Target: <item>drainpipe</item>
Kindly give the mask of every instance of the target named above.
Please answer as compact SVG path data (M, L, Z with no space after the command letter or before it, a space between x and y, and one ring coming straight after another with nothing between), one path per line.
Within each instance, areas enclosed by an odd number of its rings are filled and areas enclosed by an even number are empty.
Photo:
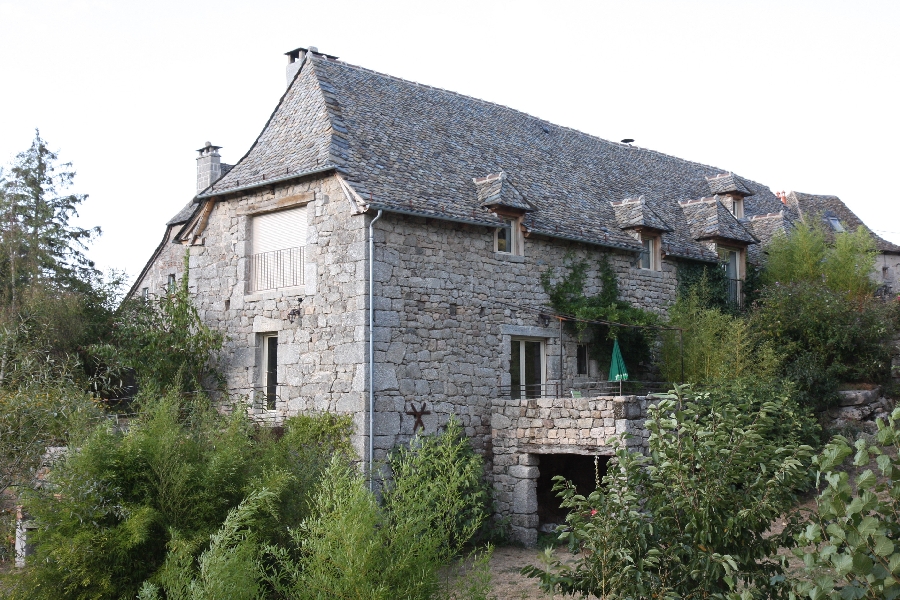
M379 209L375 218L370 222L369 229L369 324L369 404L368 409L369 415L368 458L369 483L370 491L374 492L374 474L373 470L374 456L374 419L375 403L374 386L375 382L374 371L374 247L374 225L382 216L383 210Z

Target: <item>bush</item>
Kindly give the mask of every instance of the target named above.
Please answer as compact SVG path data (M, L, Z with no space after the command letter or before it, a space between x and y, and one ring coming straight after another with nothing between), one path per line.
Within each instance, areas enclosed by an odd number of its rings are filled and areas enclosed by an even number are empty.
M569 594L593 594L601 598L692 598L737 597L738 592L750 597L771 598L786 597L790 590L783 582L782 565L774 558L780 543L790 536L767 536L771 522L794 504L797 492L808 484L807 467L813 449L795 442L776 443L770 434L777 428L785 403L781 396L759 404L737 397L717 398L676 388L677 396L650 408L646 425L650 432L648 457L617 446L616 455L599 487L587 497L578 494L572 484L557 476L555 488L570 511L565 531L561 535L578 554L574 564L563 564L548 551L548 570L528 566L523 572L541 579L543 589Z
M701 281L699 285L683 294L669 310L669 327L680 328L682 332L667 330L662 333L661 372L665 381L674 382L708 384L749 377L764 379L774 377L778 372L779 358L772 345L753 334L748 321L745 317L706 307L703 299L707 285Z
M794 550L796 556L803 557L809 576L794 583L799 597L843 599L877 598L892 599L900 596L900 548L897 544L900 539L900 428L900 408L894 410L886 424L879 419L875 445L863 439L857 440L853 449L844 437L836 437L814 460L817 470L817 480L827 484L817 498L817 510L803 532L797 535L797 543L808 548ZM849 472L838 470L850 455L854 455L853 466L864 470L851 478ZM873 461L881 479L869 468Z
M789 235L781 234L774 236L767 248L767 258L762 277L767 286L800 282L824 284L830 290L844 293L854 298L861 298L870 295L876 288L871 276L875 264L876 250L874 239L864 227L860 227L854 232L835 233L832 244L828 245L828 236L821 222L821 218L816 217L807 222L797 223Z
M169 557L172 567L157 584L145 584L140 597L145 600L157 599L164 590L167 599L254 598L258 597L307 598L425 599L442 596L438 569L449 563L478 529L484 516L484 498L479 489L482 467L481 458L465 448L470 443L462 437L459 425L452 420L445 433L415 439L410 449L397 452L392 459L393 481L385 489L381 506L358 470L345 457L335 456L320 477L305 517L291 532L286 544L269 544L259 532L270 522L289 524L278 511L277 492L284 482L262 486L230 514L197 563L190 561L191 552L172 546ZM484 597L487 564L483 556L468 587L460 592L468 598Z
M219 529L230 511L255 491L279 489L276 507L289 506L287 513L296 523L306 517L306 501L331 455L349 452L349 417L321 417L321 431L310 417L286 421L286 435L278 441L274 436L259 432L241 412L225 417L215 412L204 398L188 404L181 398L171 396L158 400L144 400L142 413L124 433L102 424L81 439L53 471L44 487L24 495L25 506L39 528L35 533L36 551L24 573L16 577L13 598L106 598L135 597L144 581L164 580L172 568L167 553L175 546L193 560L209 547L211 535ZM262 540L276 542L288 535L271 520L257 528Z
M879 383L886 381L890 374L890 341L894 333L894 323L897 307L869 296L851 298L844 292L834 291L822 282L798 281L792 283L773 285L765 288L752 314L751 327L754 334L768 340L785 359L782 365L782 374L796 383L802 400L813 407L826 408L837 400L837 384L845 381Z
M166 294L146 300L139 298L128 299L120 308L113 345L95 347L98 361L113 369L127 367L135 369L140 385L158 390L173 389L182 392L202 391L206 385L222 383L222 377L213 366L214 355L221 349L224 339L222 334L207 327L202 321L193 303L188 287L188 255L185 254L184 273L176 289Z

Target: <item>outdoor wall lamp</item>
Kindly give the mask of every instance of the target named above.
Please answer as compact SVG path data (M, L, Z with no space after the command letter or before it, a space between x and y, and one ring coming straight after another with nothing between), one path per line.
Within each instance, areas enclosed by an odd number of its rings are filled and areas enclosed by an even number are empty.
M295 319L299 318L302 314L301 307L303 301L303 297L297 299L297 306L289 311L288 315L288 319L291 324L294 324Z

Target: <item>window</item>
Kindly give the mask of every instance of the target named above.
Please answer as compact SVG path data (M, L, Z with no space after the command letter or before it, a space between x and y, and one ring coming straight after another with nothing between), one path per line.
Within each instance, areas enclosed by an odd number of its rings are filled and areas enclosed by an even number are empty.
M144 287L143 289L142 287L142 299L146 301L147 300L149 299L149 289L148 287Z
M303 285L303 277L307 231L307 217L306 206L256 216L252 217L251 230L252 252L250 263L250 286L252 291L257 291Z
M495 252L519 255L524 255L524 240L520 228L518 219L505 219L503 224L495 230Z
M845 231L838 218L833 216L828 216L827 220L833 231L838 232L843 232Z
M263 346L263 374L262 380L263 387L265 408L273 411L276 407L276 401L278 393L277 373L278 359L278 338L277 334L268 334L262 336Z
M544 354L544 342L540 340L517 339L513 338L511 342L510 374L511 378L511 398L515 399L526 398L541 398L546 376Z
M176 281L176 274L169 274L167 281L167 291L170 293L174 293L175 289Z
M731 204L731 212L736 218L740 219L744 218L744 201L742 197L738 196L731 196L732 201Z
M639 265L641 269L652 270L656 271L660 269L660 261L659 252L660 244L659 237L650 235L642 234L641 239L643 247L639 257Z
M718 252L721 263L724 270L728 286L727 293L728 301L740 307L743 305L742 282L743 274L743 252L739 249L718 247Z
M576 351L576 373L579 375L588 375L588 359L587 346L583 344L578 344Z

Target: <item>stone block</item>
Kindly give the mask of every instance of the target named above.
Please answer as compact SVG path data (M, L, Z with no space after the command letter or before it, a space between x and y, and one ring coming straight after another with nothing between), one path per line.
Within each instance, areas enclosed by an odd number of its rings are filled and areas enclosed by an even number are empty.
M530 479L525 479L519 481L515 486L513 491L512 512L519 514L527 514L534 513L538 510L536 490L536 483Z
M536 466L514 465L509 467L508 474L513 477L520 479L537 479L539 476L539 468Z

